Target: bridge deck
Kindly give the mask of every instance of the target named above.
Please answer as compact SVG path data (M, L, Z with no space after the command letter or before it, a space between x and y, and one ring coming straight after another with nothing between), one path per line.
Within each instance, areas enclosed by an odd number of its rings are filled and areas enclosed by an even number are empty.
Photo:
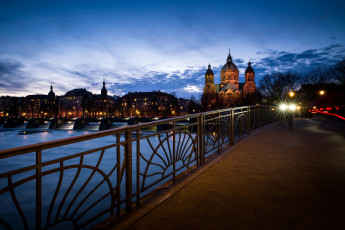
M345 123L328 120L295 119L293 130L281 129L274 125L264 129L236 147L202 173L188 182L182 182L183 188L174 193L167 199L145 214L137 214L126 220L125 224L115 228L131 227L128 229L345 229Z

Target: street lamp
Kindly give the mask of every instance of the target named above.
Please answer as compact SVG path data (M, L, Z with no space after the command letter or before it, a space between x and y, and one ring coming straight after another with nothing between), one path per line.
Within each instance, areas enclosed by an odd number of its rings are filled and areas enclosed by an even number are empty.
M291 98L295 96L295 92L291 91L290 93L289 91L289 97L291 97Z
M319 93L320 95L324 95L325 93L325 91L324 90L320 90Z

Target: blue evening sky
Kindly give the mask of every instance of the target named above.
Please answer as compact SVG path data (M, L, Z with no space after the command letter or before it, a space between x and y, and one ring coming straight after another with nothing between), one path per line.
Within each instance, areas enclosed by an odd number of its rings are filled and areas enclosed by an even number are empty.
M55 93L60 96L75 88L85 88L95 93L100 93L104 78L109 94L123 95L130 91L146 91L159 90L173 92L182 97L199 96L204 85L204 75L208 64L211 63L215 76L215 83L220 82L220 69L225 63L229 47L234 61L240 71L240 82L244 82L244 71L250 59L256 74L256 82L267 73L290 70L303 73L317 66L332 65L345 58L345 1L321 0L308 1L304 0L274 1L229 1L211 0L207 1L129 0L81 0L44 0L40 1L28 0L2 0L0 4L0 96L8 95L19 96L30 94L45 94L49 92L49 85L53 84Z

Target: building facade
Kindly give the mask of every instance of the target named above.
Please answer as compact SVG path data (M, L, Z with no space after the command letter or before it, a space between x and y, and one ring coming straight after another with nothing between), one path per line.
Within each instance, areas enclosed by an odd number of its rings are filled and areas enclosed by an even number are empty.
M43 94L29 95L25 97L12 97L8 96L4 97L4 96L0 98L0 117L18 117L20 116L28 118L38 118L55 117L58 113L58 108L57 101L55 95L53 91L53 86L51 86L49 94Z
M105 86L105 81L103 81L103 86L101 90L101 94L94 94L90 92L84 88L80 88L69 91L63 96L59 97L59 115L62 117L69 117L73 118L78 117L88 117L95 118L100 117L119 116L116 107L116 98L107 95L107 90Z
M131 92L123 96L121 100L121 116L128 117L133 117L131 116L140 117L165 117L176 116L180 114L180 108L178 99L174 96L170 94L158 91L154 92Z
M220 74L221 79L220 84L216 84L214 80L214 74L211 68L211 65L208 65L208 68L205 74L205 85L203 91L202 103L204 108L208 110L219 108L231 107L240 105L254 96L256 92L255 73L252 67L250 62L249 62L245 72L245 83L239 83L239 71L237 67L233 62L232 58L229 51L226 63L222 68Z

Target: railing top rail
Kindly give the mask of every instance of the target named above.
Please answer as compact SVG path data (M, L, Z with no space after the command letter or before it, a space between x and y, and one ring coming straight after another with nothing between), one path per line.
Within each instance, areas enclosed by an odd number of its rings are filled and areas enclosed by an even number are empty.
M0 159L6 158L12 156L14 156L46 149L53 148L61 146L93 139L130 131L136 130L172 122L193 118L199 117L201 115L206 115L224 112L228 111L241 109L253 107L261 107L258 104L254 106L246 106L230 108L200 113L173 118L170 118L162 120L154 121L146 123L128 126L109 130L101 131L94 133L88 134L56 140L34 144L25 146L8 149L0 150ZM261 106L262 107L269 107L267 106Z

